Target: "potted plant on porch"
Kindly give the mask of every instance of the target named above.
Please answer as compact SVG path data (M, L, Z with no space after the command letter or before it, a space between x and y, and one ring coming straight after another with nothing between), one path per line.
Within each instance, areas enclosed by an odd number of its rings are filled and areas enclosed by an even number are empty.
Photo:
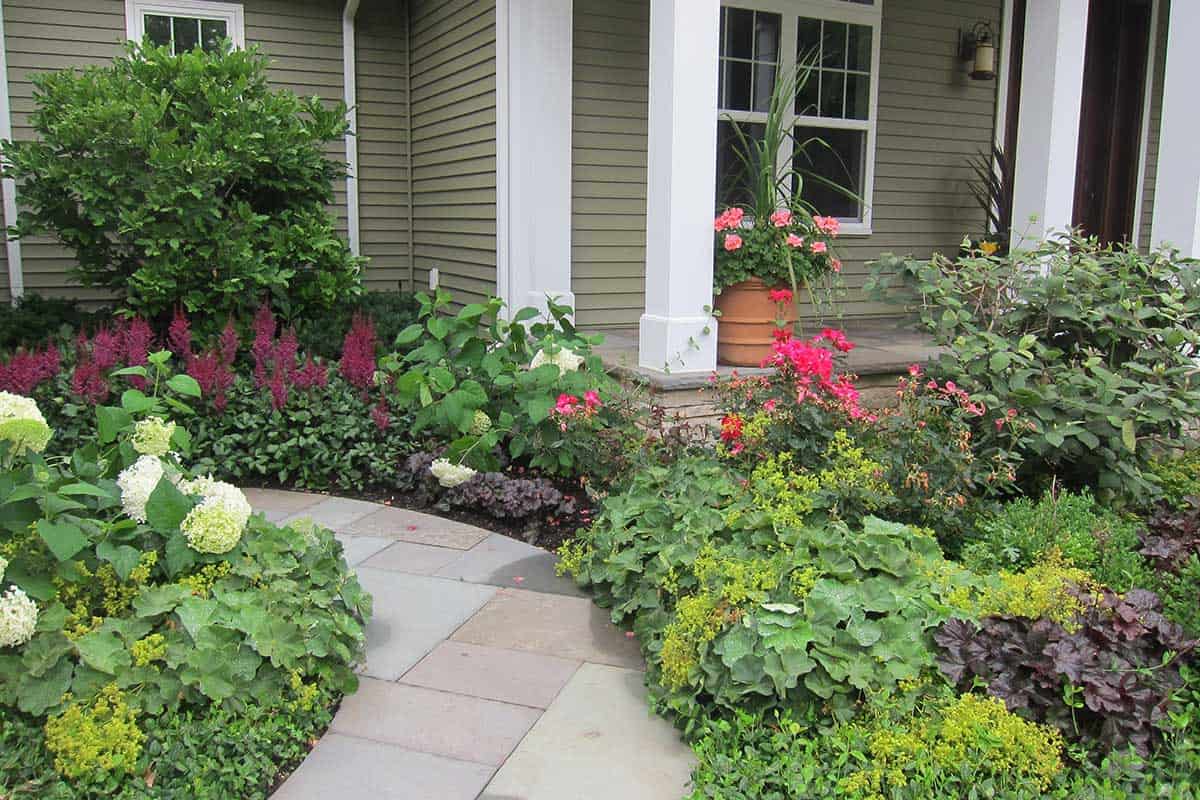
M856 195L824 177L801 169L808 146L829 147L817 137L799 141L793 132L794 102L812 70L807 63L792 77L778 76L772 93L765 123L753 126L757 131L730 119L737 140L734 152L741 166L734 187L745 203L727 205L715 220L714 306L721 320L718 330L718 361L733 366L756 366L771 355L774 339L789 337L799 318L798 309L804 293L814 308L819 307L813 286L840 271L841 265L831 246L840 226L837 219L820 215L800 197L804 179L814 180L850 197Z

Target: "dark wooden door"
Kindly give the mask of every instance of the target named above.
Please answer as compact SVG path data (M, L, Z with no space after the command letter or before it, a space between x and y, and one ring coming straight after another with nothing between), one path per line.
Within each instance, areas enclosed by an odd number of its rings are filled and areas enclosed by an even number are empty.
M1151 0L1091 0L1089 10L1073 220L1075 226L1107 243L1128 241L1132 235L1137 171L1142 135L1142 116L1151 13Z

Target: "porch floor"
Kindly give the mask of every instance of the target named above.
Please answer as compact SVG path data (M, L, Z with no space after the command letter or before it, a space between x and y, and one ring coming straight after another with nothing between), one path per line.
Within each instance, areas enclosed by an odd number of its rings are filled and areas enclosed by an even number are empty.
M902 373L913 363L924 363L937 356L940 351L928 335L915 329L909 320L898 318L870 318L845 321L841 328L856 346L847 356L845 369L862 377L896 375ZM697 388L707 384L711 373L665 373L640 367L638 363L638 331L634 329L604 330L605 342L594 349L608 368L624 377L644 381L654 388L663 391ZM718 365L716 373L724 377L735 371L743 375L763 374L769 370Z

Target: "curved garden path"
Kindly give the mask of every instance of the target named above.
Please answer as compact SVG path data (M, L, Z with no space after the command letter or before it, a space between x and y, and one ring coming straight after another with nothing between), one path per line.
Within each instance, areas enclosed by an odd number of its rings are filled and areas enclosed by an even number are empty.
M345 699L326 736L274 796L280 800L609 800L680 800L685 794L693 758L670 725L647 711L639 648L567 580L555 577L553 554L486 530L424 514L357 500L273 490L250 490L246 493L256 509L275 522L307 517L335 531L364 587L374 596L374 616L367 630L367 654L358 693Z

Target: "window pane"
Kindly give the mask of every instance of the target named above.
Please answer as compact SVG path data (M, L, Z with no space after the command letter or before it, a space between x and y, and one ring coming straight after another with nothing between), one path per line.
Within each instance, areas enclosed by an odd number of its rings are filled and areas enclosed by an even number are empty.
M818 112L820 77L820 71L813 69L802 73L798 81L795 114L800 115L815 116Z
M777 68L774 64L767 64L755 63L754 68L754 77L753 94L755 111L764 112L769 111L771 95L773 91Z
M751 110L751 66L750 62L728 61L725 64L724 75L725 79L723 96L724 100L722 107L727 110Z
M726 17L722 56L749 59L753 59L754 20L755 12L743 9L725 8L724 12Z
M181 53L188 52L199 45L199 20L194 18L172 17L174 32L175 53Z
M221 42L227 37L227 28L225 20L200 20L201 30L202 49L208 52L218 52L221 46Z
M171 22L169 17L163 16L146 14L143 19L144 23L145 36L156 46L170 46L171 40Z
M846 118L852 119L865 120L869 118L870 77L868 75L848 74L846 78Z
M866 72L870 71L871 64L872 31L869 26L855 25L849 25L848 65L848 69Z
M846 65L846 46L848 25L844 23L825 20L822 41L822 56L821 65L829 68L844 69Z
M752 169L748 169L747 160L757 169L757 160L752 152L747 152L738 131L751 143L762 140L765 134L765 126L761 124L735 123L722 119L718 124L717 176L717 199L719 207L738 204L747 205L752 202Z
M819 112L820 116L840 118L843 116L843 101L845 77L845 73L822 70L821 74L820 103Z
M754 57L757 61L762 61L774 63L778 61L781 18L779 14L755 13Z
M819 59L819 54L821 39L821 20L803 17L798 20L798 40L797 59L800 64L808 63L814 59Z
M814 138L820 141L809 141L803 152L796 157L794 167L804 179L800 192L802 200L814 207L819 213L844 219L862 219L860 201L841 191L817 180L812 176L818 176L855 195L861 195L863 189L866 131L810 127L806 126L795 129L797 141L802 143Z

